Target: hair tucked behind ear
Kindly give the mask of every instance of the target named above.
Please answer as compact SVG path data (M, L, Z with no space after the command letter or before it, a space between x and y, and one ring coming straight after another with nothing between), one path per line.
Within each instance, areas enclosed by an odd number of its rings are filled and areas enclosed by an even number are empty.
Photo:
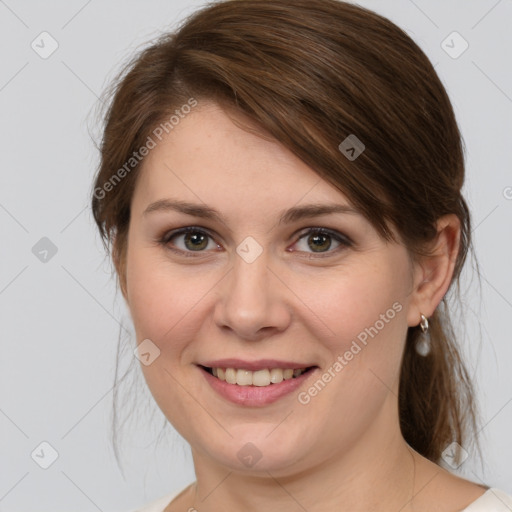
M241 112L293 152L320 175L342 191L386 240L393 240L392 225L411 254L416 254L437 235L436 222L444 214L455 214L461 222L461 241L452 282L457 282L471 244L470 214L461 192L464 181L464 160L462 142L450 100L430 61L406 33L390 21L360 6L333 0L232 0L214 3L195 13L174 33L163 36L134 58L113 86L101 149L101 162L92 199L94 217L104 240L114 243L114 255L121 283L125 278L122 264L125 258L131 201L139 164L114 187L104 187L112 177L146 141L154 129L191 98L213 100ZM399 402L400 422L405 440L425 457L437 462L446 445L453 440L464 446L475 423L473 392L451 328L449 312L444 300L430 320L433 348L430 356L421 358L413 349L418 327L409 328L401 372ZM350 135L355 135L366 147L356 159L349 160L337 147Z
M453 330L443 301L429 320L429 330L431 342L431 351L426 357L418 354L415 347L417 338L423 334L418 328L410 329L403 357L400 380L399 403L400 425L405 439L414 449L432 461L439 461L442 451L454 441L468 449L469 437L466 431L471 429L475 430L475 410L471 382L456 345Z

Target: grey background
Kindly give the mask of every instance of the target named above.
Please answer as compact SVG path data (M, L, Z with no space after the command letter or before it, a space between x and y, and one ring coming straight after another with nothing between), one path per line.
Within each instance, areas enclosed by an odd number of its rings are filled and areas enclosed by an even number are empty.
M115 462L109 436L116 346L120 330L128 341L131 331L130 317L110 275L111 266L106 259L88 207L91 183L98 159L91 137L99 134L95 110L104 87L136 49L173 25L204 2L187 0L120 1L0 1L0 132L1 150L0 193L0 312L2 329L0 367L0 511L127 511L162 495L177 490L195 479L188 445L170 428L163 442L155 442L164 418L145 390L140 376L126 403L138 396L134 417L142 420L131 425L122 447L124 478ZM512 494L512 395L510 318L512 311L511 235L512 231L512 174L510 169L512 78L510 65L512 4L511 0L446 1L406 0L366 1L360 3L386 16L406 30L431 58L451 97L467 148L467 179L465 193L473 215L475 244L482 274L481 288L471 271L471 259L464 275L469 290L464 301L465 318L458 326L476 384L482 412L480 439L484 462L480 465L472 452L458 471L472 480L499 487ZM456 59L448 55L440 44L455 30L469 43L469 48ZM58 49L45 60L30 47L45 30L58 42ZM59 455L47 470L35 462L48 463L52 450L39 444L47 441ZM46 236L58 252L43 255ZM453 36L448 42L454 52L463 47ZM125 364L133 361L128 353Z

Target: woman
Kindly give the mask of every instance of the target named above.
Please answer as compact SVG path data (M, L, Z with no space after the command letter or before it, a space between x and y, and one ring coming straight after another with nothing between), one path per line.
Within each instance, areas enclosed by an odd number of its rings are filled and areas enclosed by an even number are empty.
M233 0L214 3L190 17L176 33L166 35L137 56L115 85L106 123L92 202L94 216L107 247L110 242L119 283L134 322L138 355L147 385L166 418L191 445L197 481L179 493L165 496L143 509L155 512L181 510L256 510L495 511L512 509L512 499L502 491L457 477L442 466L458 466L476 442L472 389L451 329L447 299L459 277L471 243L470 214L460 191L465 177L461 138L449 99L428 58L404 32L388 20L361 7L333 0Z

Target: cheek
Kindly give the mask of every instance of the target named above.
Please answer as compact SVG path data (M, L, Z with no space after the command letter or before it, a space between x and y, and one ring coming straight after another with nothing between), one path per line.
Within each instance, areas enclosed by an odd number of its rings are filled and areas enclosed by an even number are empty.
M326 351L325 367L319 378L325 377L326 386L313 384L311 388L304 390L307 395L302 395L303 403L309 402L316 412L316 417L306 415L305 420L314 424L320 416L326 424L332 422L333 435L341 423L345 426L347 436L354 436L372 423L390 393L397 394L401 360L407 328L405 284L397 274L381 267L373 272L356 272L318 283L315 290L311 289L308 304L311 310L308 314L310 326L317 315L327 327L322 335L314 333Z
M360 271L353 269L349 272L343 272L315 280L315 285L308 287L308 293L307 304L310 308L313 315L317 315L322 321L332 340L349 340L357 338L364 343L366 337L390 331L396 326L398 318L403 319L399 314L405 307L405 287L399 276L393 273L391 268L380 268L373 270L366 267Z
M126 269L127 275L127 286L129 307L137 337L137 344L148 337L162 349L161 341L166 330L170 329L176 323L180 313L175 296L171 293L172 289L170 279L160 270L160 266L155 265L154 257L147 251L132 246L128 252Z
M358 388L361 394L376 392L375 386L382 387L382 381L391 388L395 385L399 375L401 358L407 330L406 305L406 282L397 267L390 264L372 268L366 264L360 271L352 266L350 274L322 280L310 290L309 305L312 312L308 316L313 320L314 315L320 317L325 328L322 335L315 334L321 339L330 359L327 363L328 367L337 363L333 373L343 377L335 379L345 391L349 388L342 383L349 383L351 389Z
M200 301L208 288L201 288L199 280L194 281L194 277L172 266L153 250L138 248L133 244L127 258L127 285L130 311L136 335L137 345L148 338L159 349L159 355L148 365L140 363L141 369L145 380L157 404L174 425L180 425L180 418L185 418L196 405L188 393L183 392L183 384L179 375L181 364L190 362L187 352L191 340L197 337L197 331L201 325L197 304L203 305L205 301Z
M208 306L207 291L215 285L214 273L199 275L192 265L189 269L170 264L161 253L156 254L154 249L146 249L133 247L127 258L127 285L130 311L139 344L145 337L153 340L162 351L175 353L181 349L202 324L196 318L200 311L204 314L204 308Z

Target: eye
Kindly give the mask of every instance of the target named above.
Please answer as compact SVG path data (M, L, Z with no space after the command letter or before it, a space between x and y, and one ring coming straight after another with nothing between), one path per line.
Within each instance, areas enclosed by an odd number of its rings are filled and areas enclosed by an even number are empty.
M350 239L340 233L324 228L318 227L314 227L308 229L305 233L303 232L298 241L293 245L297 247L297 250L302 252L317 253L334 253L344 246L349 248L352 244Z
M202 229L192 226L173 231L166 234L160 239L160 243L166 247L176 252L183 253L187 256L192 255L187 253L197 252L198 253L213 249L219 249L220 247L209 233Z

